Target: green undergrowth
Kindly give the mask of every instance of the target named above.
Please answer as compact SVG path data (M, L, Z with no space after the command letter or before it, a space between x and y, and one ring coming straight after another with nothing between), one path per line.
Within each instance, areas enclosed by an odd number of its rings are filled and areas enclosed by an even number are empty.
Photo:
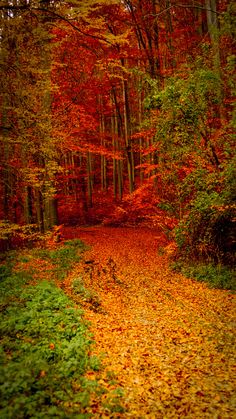
M100 299L98 295L95 291L88 289L84 285L82 277L78 277L73 280L72 285L72 289L73 295L76 299L77 295L82 301L92 304L90 305L95 309L99 307L101 303Z
M173 263L171 267L175 270L181 272L185 277L196 279L196 280L206 282L210 287L214 288L230 290L236 291L236 275L235 270L226 266L209 264L201 264L203 263L195 264L188 264L185 262L180 261Z
M38 257L44 260L48 260L53 266L53 274L56 275L57 279L62 280L66 277L68 273L76 263L79 263L81 259L81 255L84 251L88 249L88 248L82 241L78 239L70 240L63 243L63 245L55 249L35 249L32 253L33 257Z
M79 259L78 250L85 250L81 241L72 241L54 250L35 249L23 254L11 251L5 261L1 260L0 271L0 388L1 393L0 406L0 415L1 419L17 418L87 418L91 417L89 406L91 394L101 395L105 391L96 380L90 380L84 377L87 371L98 371L101 363L97 357L89 355L93 341L88 329L88 325L83 319L81 309L59 288L53 280L35 280L28 269L17 271L14 267L16 261L23 260L26 264L37 255L51 261L57 276L64 279L63 270L67 272ZM81 284L80 293L86 293Z

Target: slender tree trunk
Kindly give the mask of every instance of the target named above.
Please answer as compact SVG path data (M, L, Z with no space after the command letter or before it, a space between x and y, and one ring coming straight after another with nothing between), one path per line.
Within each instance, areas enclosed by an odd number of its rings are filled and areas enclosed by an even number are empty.
M124 132L126 151L127 161L127 165L129 184L129 190L131 194L134 190L135 186L134 185L134 171L133 156L132 147L130 139L130 111L129 107L128 88L128 84L127 80L123 79L122 84L123 91L124 113ZM122 65L124 65L124 62L122 62Z
M106 158L102 153L101 158L101 187L102 191L106 190L107 188L107 163ZM103 104L102 99L101 97L99 101L100 107L100 126L101 146L104 147L105 147L105 141L104 137L105 133L105 123L103 109Z
M123 161L119 159L116 161L117 173L118 192L118 196L121 201L123 194ZM119 124L118 117L119 116L115 115L115 134L118 139L119 137ZM121 146L118 140L117 142L117 150L121 152Z
M112 91L112 95L114 103L114 134L116 139L117 137L116 145L117 143L117 151L122 151L122 147L120 143L119 138L124 136L123 122L120 109L117 98L116 90L113 86ZM118 193L119 199L122 199L123 193L123 161L119 159L116 161L117 179L118 189Z
M25 191L24 210L24 215L25 221L27 224L31 224L33 221L33 191L31 186L27 186L25 187Z
M11 172L9 162L10 157L11 153L11 148L9 138L9 134L11 131L10 121L9 119L8 110L10 106L10 100L9 96L10 86L8 74L3 78L2 76L1 83L2 92L1 107L1 124L2 138L1 157L1 161L3 176L1 180L2 184L2 197L1 195L3 214L6 219L10 219L10 207L9 203L11 195L12 184L11 177ZM10 66L11 62L12 49L10 43L8 33L7 21L9 20L8 12L2 12L2 18L1 37L4 42L1 46L1 60L6 69Z
M93 206L92 191L92 182L91 165L91 154L89 151L87 154L87 182L88 200L88 207L92 208L91 207Z
M38 227L40 232L43 233L45 232L44 219L43 199L40 189L36 189L35 194L36 192L36 211L37 221Z
M3 178L2 180L3 184L3 192L2 197L3 209L4 217L9 220L10 214L10 207L9 203L11 195L11 175L9 163L10 153L10 148L8 140L8 134L7 129L4 128L7 126L8 120L6 115L6 111L4 108L4 104L3 107L2 116L3 136L2 146L3 150L2 156Z
M113 191L114 197L116 200L117 196L117 173L116 160L113 156ZM115 116L113 115L111 119L111 123L112 139L113 152L115 153L117 150L117 145L115 129L115 121L114 123Z
M166 0L165 9L166 7L166 15L165 13L166 18L165 20L167 39L167 45L169 50L170 58L167 57L167 67L170 67L172 73L176 66L176 59L174 55L174 49L172 41L173 26L172 25L172 17L170 7L171 3L170 0Z
M206 0L207 18L207 22L208 30L211 39L213 52L213 64L216 75L217 74L219 81L218 86L218 90L217 92L219 105L217 110L219 119L223 119L222 100L223 93L222 90L221 81L222 77L221 70L220 45L219 47L219 26L218 22L216 0Z
M142 77L140 74L138 82L139 87L138 94L138 125L141 126L142 120ZM143 163L143 138L140 137L139 140L139 165L141 166ZM143 183L144 177L143 169L144 168L140 167L139 172L140 181L140 185L144 184ZM139 68L141 65L140 60L139 62Z
M44 121L43 131L41 137L41 141L47 145L47 146L42 158L45 171L45 178L43 195L44 207L44 226L46 230L58 224L58 206L54 182L55 171L52 168L55 162L53 159L55 151L52 136L51 102L51 70L52 72L51 63L51 48L52 48L48 23L48 16L43 16L40 20L42 27L43 33L40 52L41 52L41 65L44 76L42 83L42 88L44 87L42 98L42 114ZM50 6L50 1L45 3L45 7Z

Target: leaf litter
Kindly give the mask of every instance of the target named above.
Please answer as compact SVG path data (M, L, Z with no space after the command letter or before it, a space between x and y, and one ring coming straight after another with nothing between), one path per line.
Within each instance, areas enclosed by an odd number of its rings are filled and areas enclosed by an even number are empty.
M225 290L210 289L206 285L187 278L169 270L167 257L158 254L158 248L166 243L163 235L155 229L139 228L92 227L65 229L64 234L70 238L78 237L92 248L84 254L84 263L78 265L65 281L65 287L69 293L73 293L71 285L75 279L81 276L86 286L99 296L99 308L93 307L85 302L84 306L86 319L89 320L96 344L94 354L102 356L102 371L90 373L107 389L100 399L95 395L91 405L92 417L151 418L236 418L236 386L235 335L236 315L235 295Z

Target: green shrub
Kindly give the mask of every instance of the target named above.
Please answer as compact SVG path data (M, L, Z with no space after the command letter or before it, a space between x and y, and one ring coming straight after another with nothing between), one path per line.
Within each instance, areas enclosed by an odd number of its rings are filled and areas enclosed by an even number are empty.
M94 356L90 358L88 354L92 340L85 323L82 318L82 311L74 307L74 303L52 282L39 282L33 286L29 284L32 279L30 271L13 272L13 268L17 261L27 263L33 261L35 257L51 261L54 267L53 273L64 277L73 264L81 259L79 254L85 247L81 241L77 240L53 250L43 249L35 249L23 254L12 252L5 254L0 267L1 286L0 291L0 334L1 338L0 355L0 385L1 389L0 418L23 418L27 417L42 418L69 417L84 418L91 417L85 411L89 404L90 392L101 391L97 382L91 382L82 376L87 369L99 370L100 361Z
M74 240L69 240L64 242L64 246L69 247L76 247L77 249L86 250L87 248L87 246L79 239L72 239Z
M90 360L88 353L91 340L81 316L82 312L74 308L73 304L63 292L52 283L42 281L35 286L26 285L29 278L16 274L3 280L0 294L1 320L0 330L1 342L0 360L1 364L0 383L2 395L0 405L0 418L18 418L33 417L37 418L54 417L78 417L89 403L90 383L82 377L87 368L99 369L99 363L94 357ZM84 418L89 416L83 414Z
M11 274L11 268L8 266L4 264L5 265L0 265L0 280L6 277L9 277Z
M198 281L202 281L208 283L211 287L215 288L232 290L236 290L236 275L235 270L229 268L221 265L203 264L195 264L189 265L185 262L178 261L173 264L172 267L175 270L179 271L187 277L197 279Z
M56 274L57 278L63 280L66 276L68 272L73 266L75 264L80 262L81 258L81 253L87 249L87 247L79 238L74 240L66 241L63 245L55 249L37 249L34 254L36 256L49 261L53 264L54 268L54 273Z
M75 278L72 284L72 290L74 295L79 295L82 301L83 300L93 305L91 306L97 307L101 305L100 300L98 295L95 291L87 289L84 284L82 278L77 278L76 280Z
M184 257L202 261L218 263L225 265L234 265L235 261L236 240L235 233L235 205L219 205L210 204L209 197L204 203L204 199L196 199L192 205L189 213L179 224L175 230L176 241L181 253Z
M229 97L235 97L235 86L232 82L232 76L236 58L232 54L228 56L221 75L209 59L209 45L202 45L205 50L202 55L196 56L194 62L189 62L174 76L166 79L164 88L162 90L155 81L146 79L150 86L150 92L144 103L149 108L159 109L155 117L155 132L154 141L158 148L158 163L155 169L158 194L160 200L158 207L180 220L175 232L180 255L184 257L208 263L231 265L235 264L236 239L235 234L236 170L235 145L235 107L225 107L226 101L226 91ZM220 116L225 109L225 120L221 120Z

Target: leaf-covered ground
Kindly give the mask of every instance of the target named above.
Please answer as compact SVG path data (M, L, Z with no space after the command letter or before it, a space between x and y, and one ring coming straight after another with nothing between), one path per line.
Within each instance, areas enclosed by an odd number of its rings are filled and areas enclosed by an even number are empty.
M162 235L154 230L126 228L102 228L95 227L87 229L76 229L64 231L66 235L79 237L92 247L86 252L83 266L75 270L65 285L70 289L74 279L82 275L87 285L98 294L101 305L97 308L85 304L86 316L91 322L91 328L97 344L96 353L103 354L104 369L98 378L108 389L108 395L103 396L109 401L109 392L115 391L119 399L119 386L123 391L124 396L120 398L120 409L116 406L112 417L137 418L231 418L236 417L236 394L235 339L236 313L235 296L229 291L210 289L204 284L186 278L169 270L166 257L158 255L158 247L164 243ZM92 409L93 417L111 417L95 398ZM113 387L111 378L115 378Z

